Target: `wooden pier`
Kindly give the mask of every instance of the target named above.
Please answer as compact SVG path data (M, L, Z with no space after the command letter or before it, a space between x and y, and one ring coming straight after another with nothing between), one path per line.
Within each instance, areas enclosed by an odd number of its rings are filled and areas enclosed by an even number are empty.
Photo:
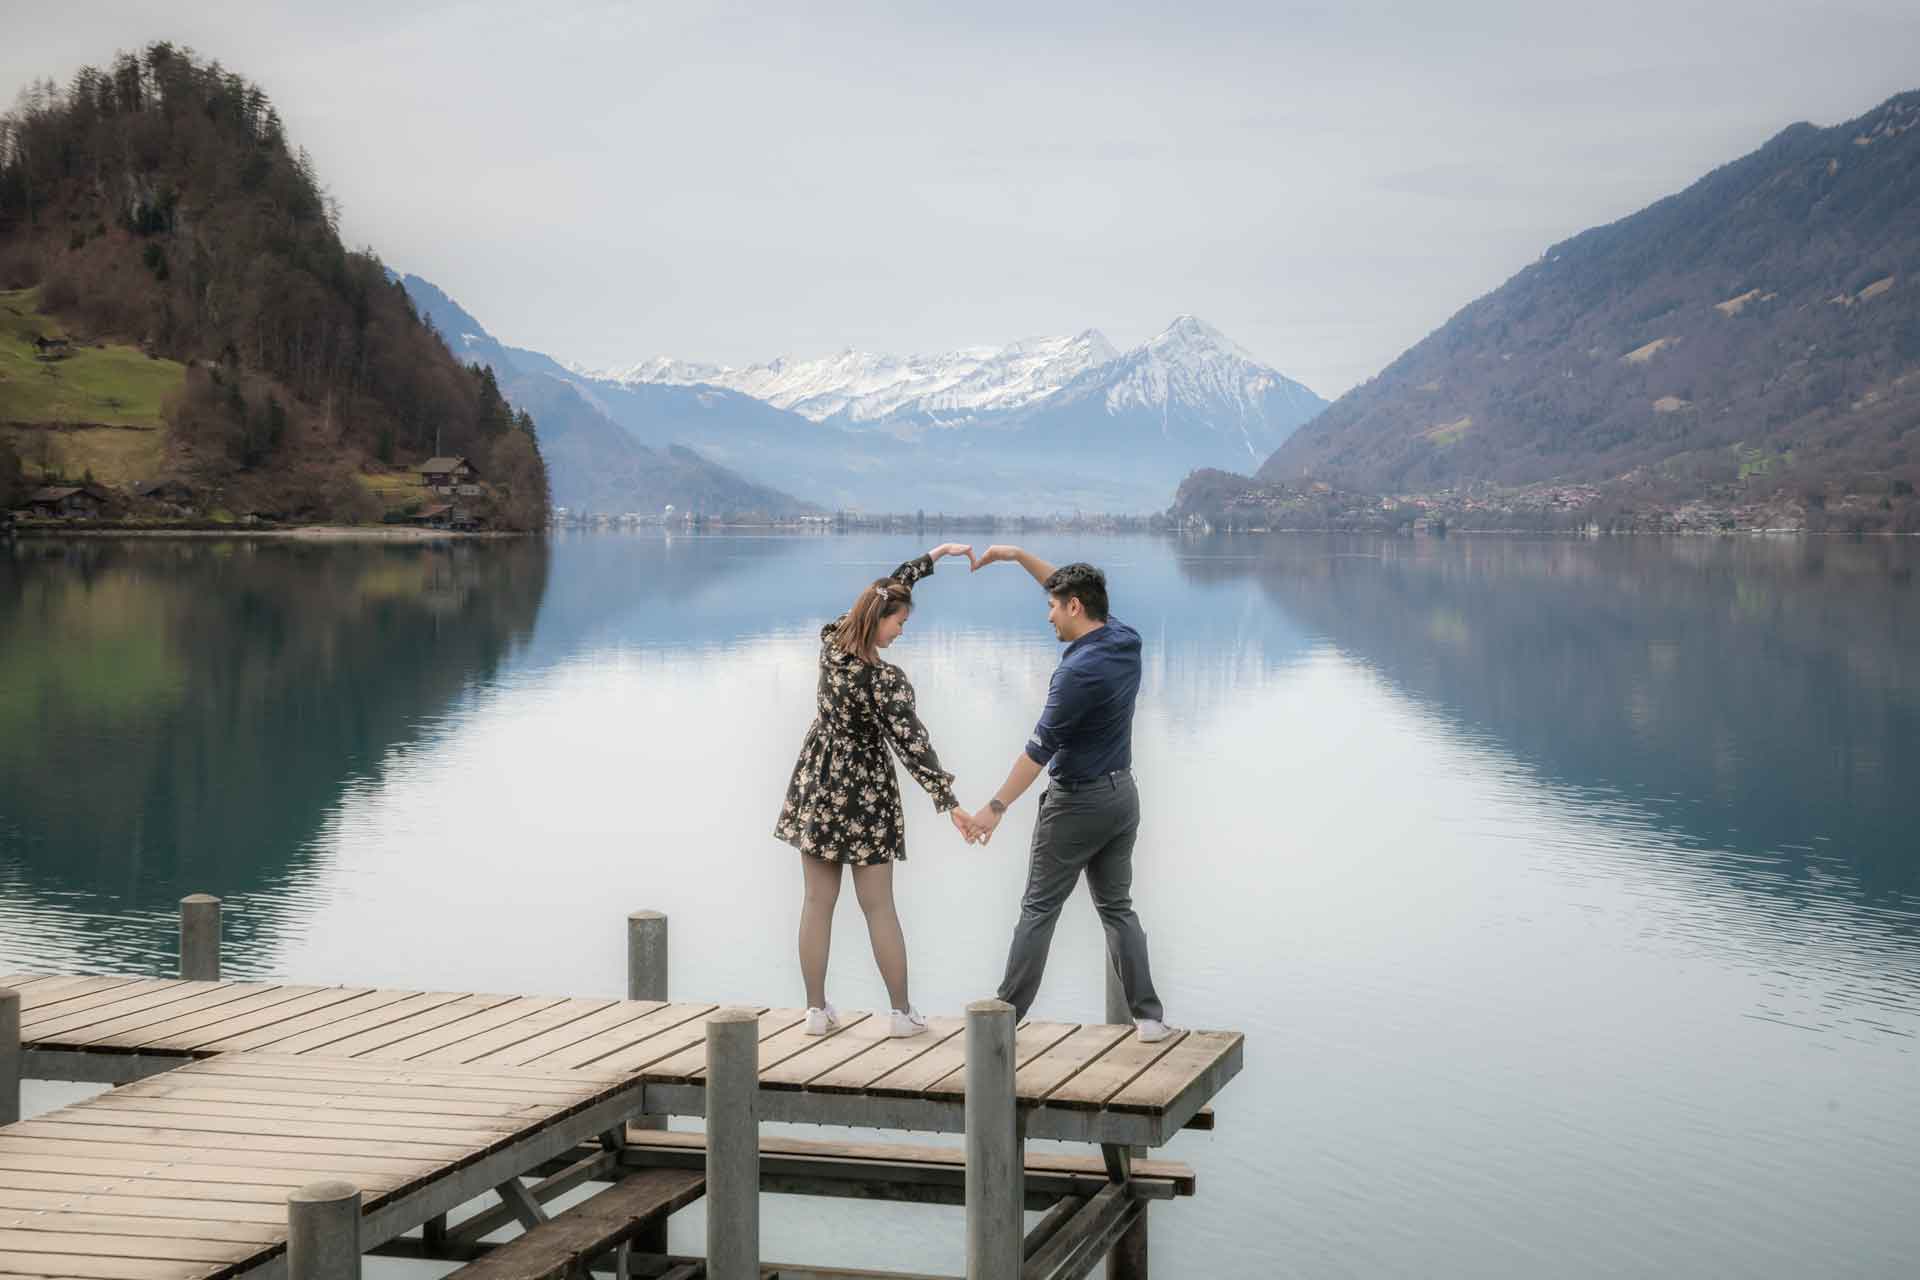
M666 1001L665 917L643 912L630 919L629 993L656 997L613 1000L221 981L217 902L197 896L182 905L182 978L0 974L0 1280L29 1276L117 1280L223 1280L227 1276L335 1280L357 1275L363 1254L466 1260L462 1280L529 1280L573 1275L759 1277L758 1194L780 1192L967 1205L969 1280L1069 1280L1105 1265L1114 1280L1145 1278L1147 1205L1195 1192L1191 1169L1140 1157L1186 1127L1211 1127L1207 1102L1241 1069L1242 1036L1198 1030L1144 1045L1128 1026L1013 1020L1010 1006L987 1000L911 1039L887 1039L878 1022L854 1014L833 1035L806 1037L803 1011ZM761 1138L764 1120L967 1135L965 1148ZM18 1123L17 1076L122 1086L48 1115ZM668 1256L666 1216L703 1196L709 1201L706 1257ZM1065 1139L1098 1148L1085 1157L1026 1155L1025 1138ZM608 1188L551 1217L545 1204L591 1182ZM704 1134L665 1131L673 1115L708 1117ZM498 1247L480 1238L518 1221L525 1233ZM827 1268L780 1267L789 1278L852 1275ZM1030 1233L1023 1214L1046 1213Z

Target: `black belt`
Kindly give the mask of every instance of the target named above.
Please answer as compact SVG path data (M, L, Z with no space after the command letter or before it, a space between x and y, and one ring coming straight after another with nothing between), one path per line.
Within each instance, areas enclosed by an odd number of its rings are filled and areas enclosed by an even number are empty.
M1067 780L1055 777L1050 779L1049 784L1050 788L1070 793L1101 786L1116 788L1121 780L1131 780L1131 769L1121 769L1100 774L1084 779Z

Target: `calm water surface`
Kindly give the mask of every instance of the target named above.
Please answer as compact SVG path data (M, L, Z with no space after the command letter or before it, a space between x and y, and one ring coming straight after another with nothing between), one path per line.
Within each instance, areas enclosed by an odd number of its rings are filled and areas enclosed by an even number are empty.
M1041 554L1106 566L1116 607L1149 644L1135 746L1146 809L1135 888L1172 1018L1247 1031L1247 1070L1219 1099L1220 1127L1170 1149L1199 1167L1201 1195L1155 1211L1154 1264L1169 1276L1910 1275L1920 1244L1920 547L1883 541L1034 540ZM22 541L0 551L0 967L169 973L177 897L203 889L227 899L229 970L242 977L620 995L625 912L647 906L672 913L675 991L710 1001L800 1003L792 952L800 869L767 834L811 710L816 629L867 580L938 539L602 536L436 547ZM972 578L947 566L919 591L920 608L896 649L965 803L983 802L1021 746L1057 657L1033 584L1010 565ZM911 860L898 877L919 1005L948 1014L994 988L1020 893L1031 798L986 850L966 848L908 782ZM768 1257L955 1272L963 1256L960 1211L769 1198ZM1077 1019L1101 1012L1101 936L1084 893L1063 918L1037 1016ZM849 893L832 970L835 1001L858 1009L883 999ZM698 1247L698 1215L675 1224L677 1246Z

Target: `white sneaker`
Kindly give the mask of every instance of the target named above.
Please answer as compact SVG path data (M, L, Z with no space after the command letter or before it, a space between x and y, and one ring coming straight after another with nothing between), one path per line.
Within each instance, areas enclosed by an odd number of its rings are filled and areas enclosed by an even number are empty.
M1163 1021L1144 1019L1136 1023L1139 1040L1144 1043L1157 1043L1177 1034L1177 1029Z
M841 1014L829 1003L822 1007L808 1007L804 1033L810 1036L821 1036L838 1029L842 1023Z
M927 1019L910 1005L907 1010L889 1010L890 1023L888 1033L888 1038L906 1038L925 1033L927 1029Z

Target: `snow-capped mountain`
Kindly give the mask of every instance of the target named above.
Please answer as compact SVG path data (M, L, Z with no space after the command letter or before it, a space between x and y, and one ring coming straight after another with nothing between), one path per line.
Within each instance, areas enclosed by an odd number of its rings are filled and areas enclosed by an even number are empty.
M829 357L803 361L782 359L739 369L660 357L598 376L625 384L712 385L738 391L819 422L835 418L850 424L877 423L903 417L942 422L967 421L980 414L1014 411L1050 396L1087 371L1110 363L1119 354L1101 333L1091 330L1072 337L1030 339L999 347L970 348L948 353L904 357L848 350Z
M850 350L813 360L780 359L742 369L660 357L593 376L616 385L706 385L737 391L815 421L847 427L902 428L1047 425L1057 430L1072 428L1060 416L1070 414L1081 428L1099 431L1099 419L1157 419L1166 444L1183 435L1193 438L1191 465L1255 466L1295 429L1326 405L1320 397L1251 356L1208 323L1183 315L1150 341L1122 354L1098 331L937 354L902 357Z

